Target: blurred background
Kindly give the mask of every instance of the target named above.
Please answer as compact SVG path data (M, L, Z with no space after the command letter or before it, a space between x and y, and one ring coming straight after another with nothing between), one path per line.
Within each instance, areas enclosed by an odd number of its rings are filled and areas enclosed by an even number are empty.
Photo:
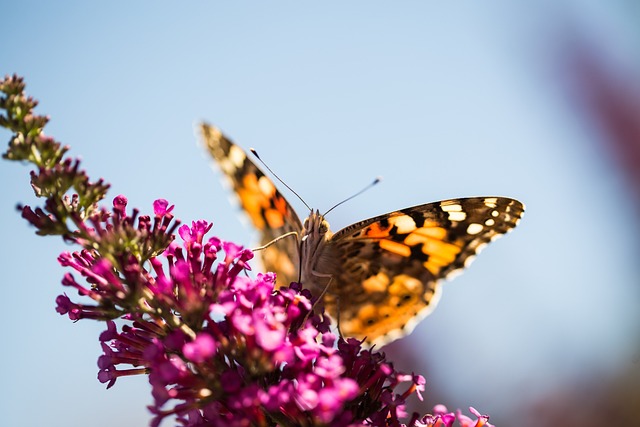
M358 190L378 174L386 178L380 185L331 213L329 220L335 231L358 220L400 208L453 197L484 195L515 196L527 205L526 217L515 231L488 248L465 274L446 286L439 306L410 336L384 349L400 369L422 373L427 379L426 401L415 407L424 413L440 402L452 409L474 406L499 426L640 425L639 255L640 171L640 5L630 0L443 2L326 1L303 5L296 2L123 2L38 2L27 0L3 3L0 31L0 73L24 75L28 93L41 100L37 112L52 116L46 132L71 147L91 176L113 183L109 199L124 193L131 204L149 213L153 199L164 197L176 205L174 212L181 220L212 219L216 236L251 246L255 236L244 226L193 132L196 122L210 120L243 147L255 147L267 163L311 205L322 211ZM0 426L148 426L149 389L145 378L123 378L109 391L96 380L101 324L71 322L53 311L64 271L56 262L58 252L72 249L55 238L38 238L14 209L17 203L38 204L29 188L27 167L0 162L2 247L4 343L0 358ZM1 129L0 138L8 142L10 134ZM291 197L302 216L301 203Z

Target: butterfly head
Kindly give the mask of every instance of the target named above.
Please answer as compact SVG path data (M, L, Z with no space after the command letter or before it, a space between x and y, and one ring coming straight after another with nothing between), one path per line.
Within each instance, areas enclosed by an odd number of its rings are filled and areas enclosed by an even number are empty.
M329 223L325 219L324 215L320 214L319 210L312 210L304 222L301 240L304 243L308 241L317 242L324 240L330 237L329 233L330 233Z

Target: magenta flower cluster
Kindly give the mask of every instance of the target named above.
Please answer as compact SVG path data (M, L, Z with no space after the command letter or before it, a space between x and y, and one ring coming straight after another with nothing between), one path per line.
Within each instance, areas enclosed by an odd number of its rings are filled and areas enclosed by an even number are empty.
M61 254L60 263L79 272L92 286L82 286L68 273L62 282L101 304L97 306L73 304L64 294L58 298L58 312L75 320L85 318L109 318L117 308L135 300L139 310L130 310L122 316L127 321L119 333L115 321L108 321L108 328L100 337L104 352L99 361L99 380L111 387L120 376L148 373L154 399L151 410L155 415L153 426L173 415L181 425L194 426L402 426L406 398L413 393L420 397L426 383L422 376L397 373L381 353L363 349L359 340L338 338L331 330L329 319L314 308L312 295L295 282L288 288L275 289L275 277L272 273L260 274L254 279L247 274L253 253L232 243L204 237L211 227L210 223L199 221L178 229L184 243L181 247L172 243L161 257L150 257L150 271L141 268L135 257L124 257L130 261L120 267L123 274L120 278L110 261L86 251ZM106 222L99 230L114 230L118 228L108 218L117 219L117 223L130 222L124 214L125 199L119 196L114 203L114 216L101 216ZM452 414L437 414L420 418L414 414L408 425L448 425ZM171 209L164 200L155 202L155 223L168 225ZM166 227L159 226L154 229L161 233ZM395 390L406 383L402 393Z

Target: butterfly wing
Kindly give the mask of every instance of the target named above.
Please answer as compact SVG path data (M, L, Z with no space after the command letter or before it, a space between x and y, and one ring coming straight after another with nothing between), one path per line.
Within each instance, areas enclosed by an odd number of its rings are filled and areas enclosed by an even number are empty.
M206 148L215 160L237 195L243 209L248 215L254 227L259 231L261 244L267 244L289 232L297 232L299 236L302 229L301 222L292 207L277 189L273 183L247 156L246 152L223 135L220 130L205 123L201 125L200 129ZM287 237L260 251L261 258L267 271L276 272L279 285L288 285L291 281L298 281L298 258L297 239L293 237Z
M331 293L325 297L329 313L340 310L339 318L341 333L363 339L372 344L384 344L410 332L434 307L439 297L441 280L466 267L486 244L514 228L523 214L524 206L516 200L499 197L477 197L442 201L408 208L359 222L337 232L331 239L331 250L343 259L340 269L334 272Z

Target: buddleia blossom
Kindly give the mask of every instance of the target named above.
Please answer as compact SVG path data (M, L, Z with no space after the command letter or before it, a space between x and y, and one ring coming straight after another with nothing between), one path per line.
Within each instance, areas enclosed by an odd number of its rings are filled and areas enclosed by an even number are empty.
M48 119L31 113L37 102L23 94L24 82L15 76L0 82L0 106L7 114L0 117L0 124L14 132L4 159L30 161L39 169L30 176L36 195L45 199L43 207L20 207L22 214L42 235L59 235L78 246L78 251L61 253L57 261L70 270L61 281L67 292L56 298L56 311L74 321L89 319L106 321L106 330L98 337L104 354L98 359L98 380L112 388L121 377L146 374L152 387L152 426L175 424L185 426L454 426L489 426L487 417L470 408L475 420L437 406L430 415L407 414L405 403L412 394L420 400L425 389L425 377L397 372L383 353L362 347L360 340L340 338L310 292L297 283L276 289L273 273L249 273L253 251L209 235L213 223L200 220L184 226L173 216L173 206L163 199L154 202L152 215L142 215L136 210L128 211L126 196L114 197L110 210L97 206L109 187L102 180L92 183L77 161L66 158L67 148L41 133Z

